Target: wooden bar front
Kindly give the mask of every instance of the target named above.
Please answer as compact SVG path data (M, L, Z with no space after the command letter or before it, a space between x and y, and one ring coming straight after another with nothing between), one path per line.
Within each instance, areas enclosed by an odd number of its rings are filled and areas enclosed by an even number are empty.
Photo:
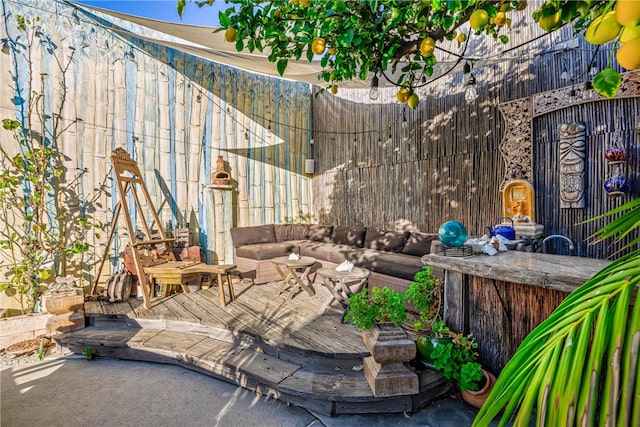
M445 270L444 297L444 319L448 326L457 331L474 334L479 345L480 362L491 372L498 374L523 340L535 327L545 320L567 295L607 265L609 261L588 258L511 251L492 256L480 255L463 258L449 257L432 254L425 257L427 265Z

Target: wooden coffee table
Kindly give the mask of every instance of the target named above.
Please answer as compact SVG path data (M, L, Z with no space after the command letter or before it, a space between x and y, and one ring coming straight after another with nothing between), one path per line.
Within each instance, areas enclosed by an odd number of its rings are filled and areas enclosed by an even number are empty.
M330 308L332 303L336 300L341 306L344 314L349 304L348 299L351 294L361 292L369 280L370 271L366 269L358 267L353 267L352 271L338 271L334 268L321 268L316 271L317 275L323 278L322 284L330 291L331 296L327 298L319 310L319 314L323 314Z
M312 267L316 262L315 258L303 256L296 260L292 260L287 256L283 256L272 259L271 261L282 278L282 283L273 294L279 295L289 287L290 289L286 297L286 301L290 301L299 290L305 290L311 296L315 295L315 291L310 286L310 281L308 277Z

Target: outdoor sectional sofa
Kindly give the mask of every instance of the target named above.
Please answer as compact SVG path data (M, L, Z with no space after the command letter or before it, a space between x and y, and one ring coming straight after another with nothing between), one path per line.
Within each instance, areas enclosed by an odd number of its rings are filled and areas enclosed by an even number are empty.
M437 234L414 232L391 231L362 227L347 227L327 225L283 224L271 224L257 226L231 228L231 233L234 249L234 263L243 277L253 278L256 283L261 284L281 279L270 260L276 257L288 255L292 253L315 258L317 262L313 269L324 267L334 267L345 261L350 261L356 266L365 268L371 271L369 286L387 287L404 293L412 282L415 274L423 267L420 257L431 252L432 243L438 240Z

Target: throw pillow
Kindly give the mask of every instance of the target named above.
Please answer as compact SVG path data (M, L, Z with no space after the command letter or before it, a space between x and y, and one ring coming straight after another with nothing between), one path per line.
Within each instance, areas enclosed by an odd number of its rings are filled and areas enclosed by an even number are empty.
M438 235L434 233L430 233L412 232L409 237L403 249L402 248L402 253L410 255L418 256L422 256L431 252L432 242L439 240Z
M364 246L364 239L366 231L366 227L335 227L332 234L331 239L332 243L348 245L361 248Z
M246 245L260 243L276 243L276 238L273 224L266 225L243 227L235 227L231 228L230 232L233 242L235 248Z
M364 247L376 250L394 252L398 253L402 251L410 234L409 232L403 232L391 231L376 229L366 229L365 242Z

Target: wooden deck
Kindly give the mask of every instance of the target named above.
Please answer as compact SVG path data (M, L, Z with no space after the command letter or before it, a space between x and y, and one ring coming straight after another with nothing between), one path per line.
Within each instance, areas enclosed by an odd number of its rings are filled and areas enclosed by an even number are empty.
M154 300L150 309L144 309L142 301L132 298L126 302L117 303L101 302L85 302L86 317L97 319L104 317L137 320L147 328L157 323L160 328L167 321L174 321L173 330L180 330L179 322L187 323L183 326L188 330L197 325L210 329L215 328L229 331L235 336L242 333L261 338L267 345L295 348L328 355L356 355L360 357L369 353L363 342L361 333L353 325L340 323L341 314L334 310L329 310L324 314L319 314L320 306L330 295L324 286L317 283L313 285L316 295L312 297L305 292L298 292L291 301L286 302L283 296L274 295L277 284L258 285L241 281L234 283L236 300L228 303L225 307L220 307L218 290L216 286L195 292L174 294L168 297Z
M62 348L78 353L87 347L95 348L97 356L177 364L234 383L262 394L327 415L363 413L415 412L438 398L451 393L452 385L438 372L415 365L419 380L419 394L380 398L374 397L362 370L363 357L369 355L360 332L354 326L340 323L342 312L328 310L324 315L318 312L330 294L322 285L314 283L315 295L310 297L306 292L298 292L290 302L274 294L277 284L256 285L241 281L234 284L236 300L220 308L217 286L195 292L181 293L154 300L150 309L143 309L142 301L134 298L120 304L89 300L84 304L88 328L55 337Z

